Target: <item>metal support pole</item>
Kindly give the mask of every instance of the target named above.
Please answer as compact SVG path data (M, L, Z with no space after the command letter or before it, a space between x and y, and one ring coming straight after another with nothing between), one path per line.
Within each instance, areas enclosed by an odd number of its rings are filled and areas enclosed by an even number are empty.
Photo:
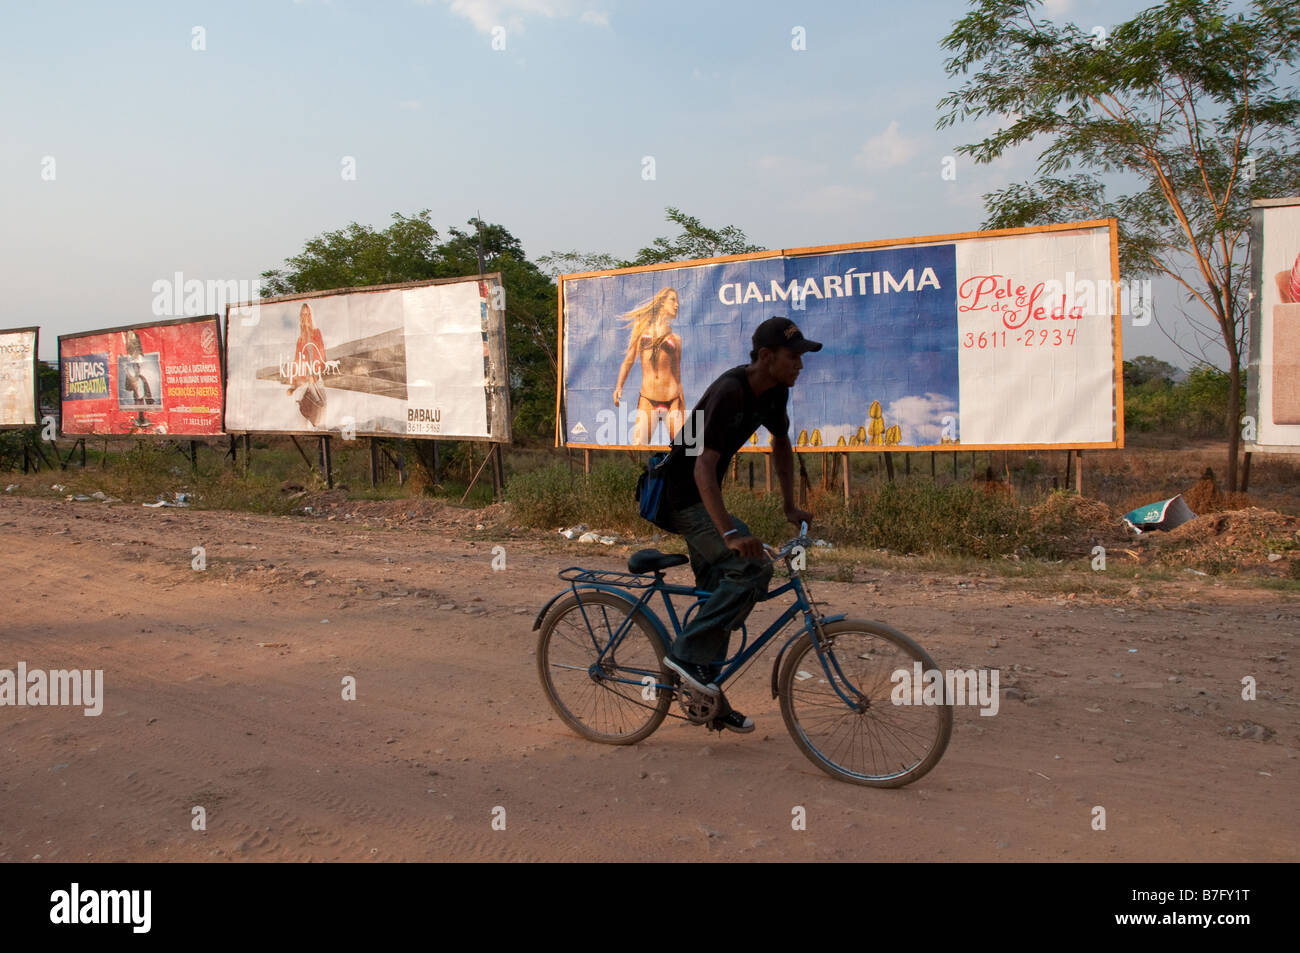
M493 482L493 498L495 502L502 502L504 498L503 444L497 442L493 446L492 453L493 457L491 465Z
M331 440L330 436L326 435L321 437L321 461L322 469L326 479L328 489L333 489L331 450Z

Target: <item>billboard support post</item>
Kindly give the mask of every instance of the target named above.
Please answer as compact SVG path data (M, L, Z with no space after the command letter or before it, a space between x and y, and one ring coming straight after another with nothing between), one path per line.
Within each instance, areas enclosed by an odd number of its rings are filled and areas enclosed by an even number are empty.
M333 489L332 465L331 450L331 440L329 435L323 435L320 439L320 450L321 468L326 480L327 485L327 489Z
M502 502L504 498L504 474L502 454L502 444L497 443L493 445L493 464L494 502Z
M464 493L461 498L460 503L464 503L484 468L489 463L492 458L492 453L491 449L475 472ZM471 466L472 464L472 447L471 449Z
M47 470L52 470L53 468L40 446L37 431L33 430L31 440L24 444L24 473L28 473L28 462L31 451L35 451L35 458L31 462L33 472L39 472L42 462ZM58 459L57 446L55 452L55 458Z
M1250 473L1250 469L1252 454L1249 450L1244 453L1244 461L1243 466L1241 491L1243 494L1247 492Z
M376 441L374 437L369 437L369 471L370 485L372 489L377 487L377 475L378 465Z
M85 468L85 438L78 438L70 449L67 458L60 460L60 469L66 470L79 447L81 451L81 466ZM104 454L106 458L107 450L107 440L106 438Z
M1079 496L1083 496L1083 480L1082 451L1079 450L1075 452L1075 483L1076 491Z
M290 439L304 461L310 471L314 471L315 468L310 459L306 454L297 440L295 435L290 434Z

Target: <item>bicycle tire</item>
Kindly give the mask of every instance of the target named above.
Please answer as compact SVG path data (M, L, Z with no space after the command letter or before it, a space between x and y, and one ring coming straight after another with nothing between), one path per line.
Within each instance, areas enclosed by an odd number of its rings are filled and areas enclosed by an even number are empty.
M666 648L659 634L640 612L612 658L606 658L603 672L637 680L638 684L626 684L593 676L590 668L628 615L632 605L615 595L597 590L580 590L556 602L543 621L537 644L537 665L544 692L560 719L583 738L600 743L624 745L637 743L649 735L665 720L673 698L670 692L658 691L649 702L643 696L641 678L652 674L660 684L670 684L670 673L662 666Z
M839 666L869 701L865 712L850 708L829 683L809 632L800 635L788 650L777 684L783 718L796 745L816 766L837 779L872 787L895 788L911 783L925 775L939 762L951 738L952 704L908 706L892 704L890 674L901 667L912 673L914 662L921 662L923 672L936 669L931 657L909 637L882 623L848 619L822 625Z

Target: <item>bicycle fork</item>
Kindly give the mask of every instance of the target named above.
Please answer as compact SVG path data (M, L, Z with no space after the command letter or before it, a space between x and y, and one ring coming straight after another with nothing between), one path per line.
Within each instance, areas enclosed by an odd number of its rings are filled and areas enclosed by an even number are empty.
M870 698L856 687L844 673L834 653L832 640L825 632L823 622L836 621L845 617L841 614L824 620L809 589L800 584L801 595L808 607L805 613L806 625L811 628L811 636L815 652L828 683L848 708L859 713L867 711L871 704ZM782 649L774 663L771 681L772 698L777 698L779 694L779 672L782 659L787 648L795 640L791 639Z

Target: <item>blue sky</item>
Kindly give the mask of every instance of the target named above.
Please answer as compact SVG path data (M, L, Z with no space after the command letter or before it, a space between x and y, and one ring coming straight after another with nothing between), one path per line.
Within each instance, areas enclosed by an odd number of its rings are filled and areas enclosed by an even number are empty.
M0 255L7 292L0 327L41 325L41 358L53 359L57 334L150 320L158 280L250 281L301 249L307 238L355 221L383 227L394 213L428 208L441 229L481 214L513 231L531 257L568 248L626 256L672 230L662 210L675 205L713 225L735 224L764 247L794 247L974 230L983 222L982 193L1033 175L1034 151L985 168L959 158L955 182L940 178L942 158L993 127L968 125L936 132L937 101L957 84L945 76L940 41L966 9L965 2L629 2L625 0L375 0L371 2L45 3L6 8L0 39L0 210ZM1047 12L1089 28L1120 23L1146 2L1048 0ZM1187 364L1155 326L1125 329L1125 357L1148 353ZM1178 301L1157 285L1157 315L1169 319ZM803 27L807 49L791 49L794 28ZM346 156L355 160L355 179L341 175ZM654 158L654 180L642 176L646 156Z

